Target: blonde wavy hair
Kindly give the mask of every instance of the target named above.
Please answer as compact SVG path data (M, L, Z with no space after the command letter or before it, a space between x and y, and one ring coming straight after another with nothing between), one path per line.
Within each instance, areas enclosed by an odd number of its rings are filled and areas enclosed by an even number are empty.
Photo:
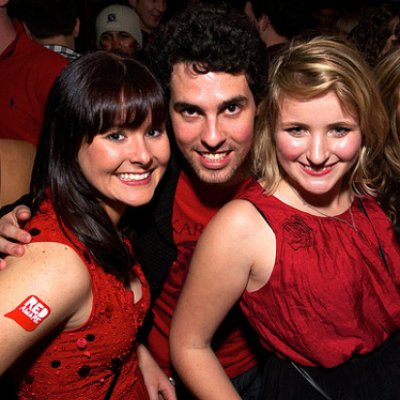
M344 110L358 120L362 134L362 144L358 159L349 177L349 186L354 194L375 194L378 184L383 178L381 164L389 127L387 115L372 73L364 59L352 45L338 37L319 36L306 41L294 41L279 55L271 66L269 74L269 87L265 98L260 106L253 146L253 173L263 181L269 194L274 192L284 172L280 170L276 156L275 133L283 98L287 96L309 99L320 96L332 91L336 94Z
M386 162L384 166L386 169L385 173L386 177L392 177L386 183L384 180L378 188L378 200L382 203L382 207L389 210L392 215L396 215L398 211L398 207L400 200L395 199L400 195L398 187L400 175L400 49L395 49L389 53L379 62L374 71L376 79L384 105L388 113L390 126L390 133L387 139L384 151Z

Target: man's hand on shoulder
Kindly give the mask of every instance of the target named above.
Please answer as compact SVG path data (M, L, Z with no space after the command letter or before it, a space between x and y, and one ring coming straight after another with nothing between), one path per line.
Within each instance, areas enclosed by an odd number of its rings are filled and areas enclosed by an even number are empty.
M4 256L10 255L19 257L23 255L25 252L24 244L30 243L31 239L31 235L23 229L24 224L30 219L31 215L30 209L27 206L21 205L16 207L12 211L0 218L0 253ZM0 258L0 270L6 268L6 261L2 258Z

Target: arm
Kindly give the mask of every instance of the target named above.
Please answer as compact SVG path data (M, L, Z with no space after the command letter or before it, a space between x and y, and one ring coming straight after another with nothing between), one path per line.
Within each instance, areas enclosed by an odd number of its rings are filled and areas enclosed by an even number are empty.
M138 347L137 351L139 362L139 366L143 375L145 383L149 396L150 400L156 400L160 399L167 400L176 400L176 396L174 386L170 382L165 374L161 369L145 346L141 344Z
M9 257L8 263L12 268L7 268L0 272L0 373L1 376L24 352L49 333L62 324L67 328L81 325L87 318L90 313L91 295L91 281L87 270L80 258L71 248L57 243L35 243L27 247L25 256L19 258ZM26 309L31 318L21 311L21 307ZM82 307L86 307L83 313Z
M31 237L29 233L20 228L27 221L28 221L31 215L28 207L23 205L17 206L11 211L0 218L0 254L2 253L6 255L21 256L25 253L25 249L23 245L15 243L14 241L24 243L28 243L31 241ZM0 270L6 266L6 260L0 257Z
M264 256L269 253L267 243L275 244L273 233L254 207L248 202L241 200L235 200L221 209L208 225L197 245L190 267L189 273L179 300L172 323L170 339L171 357L177 372L185 383L199 399L227 399L231 400L240 398L211 348L210 344L216 330L231 308L237 301L245 289L255 290L265 284L269 277L273 265L272 258Z

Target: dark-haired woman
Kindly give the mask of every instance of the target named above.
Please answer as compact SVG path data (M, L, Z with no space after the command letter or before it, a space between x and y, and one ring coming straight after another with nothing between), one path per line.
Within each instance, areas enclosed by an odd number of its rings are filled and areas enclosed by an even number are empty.
M33 240L23 258L8 257L7 262L10 267L0 273L0 375L10 368L20 399L139 399L149 399L141 369L149 368L154 372L156 367L146 349L137 343L137 334L149 306L149 287L131 249L132 234L124 223L124 213L127 206L136 207L149 203L167 167L170 150L165 128L166 112L162 90L152 74L137 61L106 52L97 52L85 56L68 66L56 83L50 96L32 179L33 217L29 224ZM164 398L175 399L172 387L164 392Z

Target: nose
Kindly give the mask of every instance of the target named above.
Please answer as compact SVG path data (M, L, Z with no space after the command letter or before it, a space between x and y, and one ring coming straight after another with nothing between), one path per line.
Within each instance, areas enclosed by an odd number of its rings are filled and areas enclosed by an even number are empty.
M328 160L329 156L329 139L322 133L317 133L315 134L311 134L308 145L307 156L308 161L314 165L322 165Z
M166 1L164 0L158 0L156 3L156 8L160 13L164 13L166 9Z
M210 149L216 149L224 143L226 139L226 137L221 126L216 118L209 118L205 120L201 135L201 141L204 146Z
M138 137L132 138L132 142L130 143L128 156L129 160L132 164L139 164L145 166L151 165L152 158L152 154L146 141L144 137L141 135Z
M121 49L121 40L118 38L113 38L111 44L112 49Z

